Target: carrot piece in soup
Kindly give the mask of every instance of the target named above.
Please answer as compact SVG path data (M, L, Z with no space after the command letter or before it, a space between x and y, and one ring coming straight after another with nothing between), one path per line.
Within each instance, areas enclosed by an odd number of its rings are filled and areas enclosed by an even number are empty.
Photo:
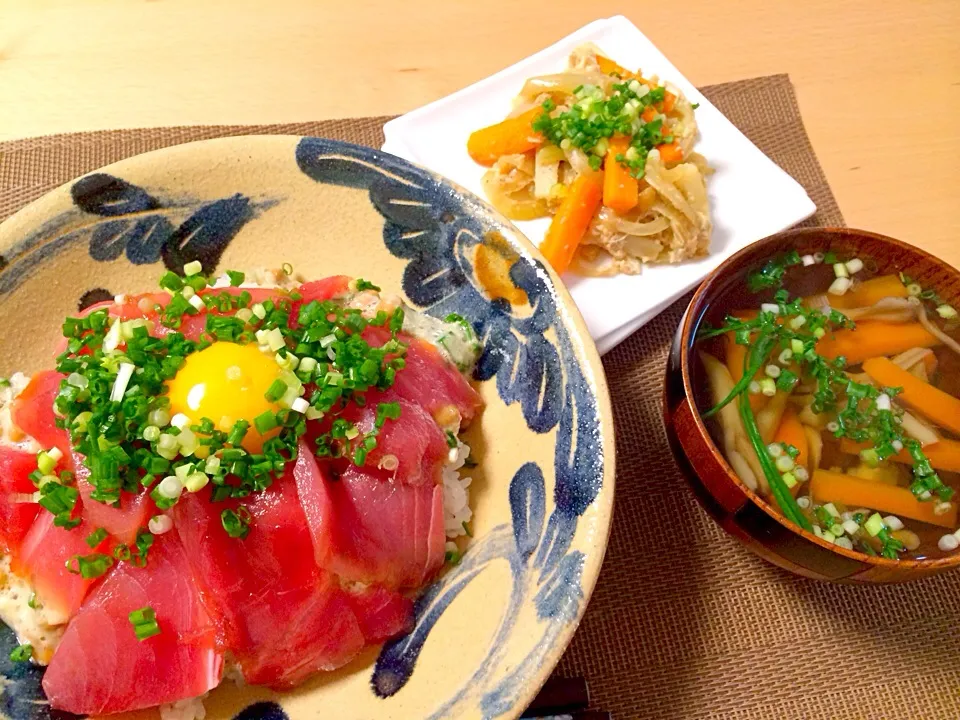
M602 200L603 182L599 174L582 174L575 179L561 203L551 223L540 249L558 274L562 274L568 267Z
M533 130L532 124L544 111L541 107L536 107L518 116L473 132L468 139L467 148L472 159L481 165L492 166L500 156L512 154L521 154L537 148L544 142L543 136Z
M800 452L795 459L796 463L808 468L809 454L807 439L803 426L794 410L789 407L783 413L780 424L774 435L773 441L795 447Z
M957 505L952 503L948 512L938 515L934 513L937 501L920 501L906 488L879 483L875 481L844 474L817 469L812 476L810 484L811 495L817 503L840 503L850 507L863 507L890 514L953 529L957 527Z
M880 321L865 321L857 323L854 329L839 330L822 338L817 345L817 352L828 359L834 359L841 356L845 357L848 365L858 365L871 358L897 354L916 347L933 347L940 344L940 340L928 331L919 323L892 323Z
M863 369L876 382L881 386L903 388L898 398L935 423L955 433L960 434L960 400L921 380L912 374L902 369L887 358L877 357L863 362Z
M943 438L937 442L923 447L923 452L933 467L939 470L960 473L960 442ZM844 438L841 442L841 451L850 454L858 454L872 446L868 443L860 443ZM902 464L913 465L915 461L905 448L890 459Z
M895 298L904 298L908 297L908 291L900 280L898 275L884 275L867 280L861 283L855 288L843 295L829 296L829 302L832 308L842 309L872 306L881 300L888 297Z

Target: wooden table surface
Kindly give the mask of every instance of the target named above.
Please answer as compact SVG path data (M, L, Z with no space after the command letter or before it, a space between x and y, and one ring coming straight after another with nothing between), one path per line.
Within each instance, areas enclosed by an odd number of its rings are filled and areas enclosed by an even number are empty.
M516 61L597 18L625 12L695 84L703 85L781 72L790 73L810 137L849 224L893 235L922 246L960 267L960 2L956 0L827 0L649 3L488 0L473 2L438 0L320 2L287 0L254 3L241 0L0 0L0 140L71 131L169 125L287 122L404 112L443 96Z

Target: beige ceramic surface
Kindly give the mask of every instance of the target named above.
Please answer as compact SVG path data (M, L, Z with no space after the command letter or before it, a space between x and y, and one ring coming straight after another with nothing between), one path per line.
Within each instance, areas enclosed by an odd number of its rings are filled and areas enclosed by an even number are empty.
M599 572L609 532L614 486L614 442L609 402L598 355L563 287L551 293L557 305L556 322L543 333L543 340L559 350L565 394L580 392L581 407L570 409L576 423L595 412L596 423L579 434L595 443L596 476L576 513L560 512L555 505L557 426L544 433L531 430L518 402L507 406L498 394L496 379L479 384L487 408L466 435L481 460L471 491L474 514L472 548L490 540L497 530L513 544L517 509L509 491L511 480L524 463L537 463L545 476L545 507L540 519L541 541L528 552L530 571L519 578L506 559L494 555L441 616L427 638L408 682L394 696L380 700L370 689L377 650L371 650L339 672L319 676L296 691L282 696L256 688L217 690L208 702L208 719L230 718L256 700L278 700L291 718L396 718L518 716L553 668L576 628ZM295 159L300 137L243 137L189 144L136 157L103 170L158 199L161 207L106 220L130 222L160 212L175 228L204 204L243 195L255 211L224 252L217 268L251 270L289 263L308 279L341 273L375 280L385 291L404 292L402 277L408 261L394 256L384 247L384 218L374 209L367 190L314 180L299 168ZM69 185L52 192L0 225L0 250L10 263L0 274L0 374L51 366L62 317L77 310L79 297L95 287L113 294L153 289L164 263L134 265L125 258L99 262L90 256L92 225L105 219L77 209ZM415 189L413 205L445 202L460 208L465 220L502 233L521 262L530 265L535 251L489 208L430 177L423 191ZM552 536L564 557L554 573L542 576L535 570L537 553L547 554L549 528L561 528ZM539 618L536 592L541 585L559 591L555 617ZM376 171L380 156L369 150L339 145L357 153L348 172ZM486 693L505 689L501 714L480 709ZM572 467L587 478L590 468L570 452ZM537 264L538 281L553 285L557 278ZM566 356L558 332L570 337ZM511 606L511 588L523 598ZM517 315L530 314L530 308L515 307ZM571 542L566 549L562 538L568 529ZM398 185L410 188L409 176Z

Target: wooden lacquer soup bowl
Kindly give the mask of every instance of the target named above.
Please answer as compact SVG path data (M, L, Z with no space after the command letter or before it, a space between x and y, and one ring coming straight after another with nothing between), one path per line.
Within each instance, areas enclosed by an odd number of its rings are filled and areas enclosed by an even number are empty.
M705 371L694 350L695 338L704 323L720 327L727 312L739 309L728 304L743 286L748 273L761 267L766 260L796 248L801 254L832 251L843 257L872 258L879 274L903 272L925 287L935 289L945 301L956 306L960 300L960 272L946 263L913 246L885 236L859 230L818 228L788 231L763 239L734 255L716 269L698 289L680 325L668 361L665 386L665 423L673 452L702 505L724 529L761 557L791 572L811 578L844 582L869 583L903 582L960 566L960 553L936 559L916 560L892 560L845 549L822 539L788 521L768 501L745 485L726 461L701 416L708 398ZM738 293L742 303L744 291Z

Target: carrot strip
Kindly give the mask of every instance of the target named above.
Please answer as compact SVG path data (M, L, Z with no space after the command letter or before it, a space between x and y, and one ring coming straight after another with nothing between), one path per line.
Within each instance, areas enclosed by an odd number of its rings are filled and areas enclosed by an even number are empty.
M597 55L596 59L602 73L608 75L613 74L617 74L623 79L633 79L639 76L635 73L631 72L627 70L614 61L601 55Z
M794 410L788 407L783 414L779 426L774 434L773 442L782 443L795 447L799 452L794 462L808 468L809 452L806 434L803 426Z
M878 482L849 475L821 470L816 470L813 474L810 483L811 494L816 502L824 503L829 502L840 503L849 507L864 507L948 528L955 529L957 525L957 505L952 503L948 511L940 515L933 514L937 501L919 501L909 489L883 484Z
M901 324L878 321L864 321L858 323L853 330L840 330L825 336L818 342L817 352L828 359L844 356L848 365L858 365L871 358L897 354L915 347L932 347L940 344L939 339L929 332L919 323L909 323Z
M884 275L867 280L861 283L854 289L843 295L836 296L832 295L828 296L829 303L833 308L840 309L867 307L872 306L884 298L891 297L904 298L908 297L908 291L900 280L898 275Z
M934 468L950 472L960 472L960 442L947 439L942 439L937 442L923 447L924 453ZM870 448L869 443L859 443L843 438L840 445L842 451L849 454L858 454L862 450ZM908 451L904 449L890 458L899 463L913 465L913 459Z
M677 100L677 96L668 91L665 91L664 98L662 105L662 112L665 114L669 114L674 108Z
M645 108L641 114L641 118L643 121L648 123L653 121L655 119L657 112L655 108L651 104Z
M639 184L637 179L631 175L629 170L616 159L617 154L625 154L630 146L628 138L620 136L611 139L605 158L604 169L603 205L610 208L619 214L623 214L631 210L639 203Z
M881 386L902 388L902 393L897 396L918 412L940 426L960 435L960 400L924 382L910 373L902 369L888 359L880 357L870 359L863 363L863 369L876 382Z
M539 147L545 139L531 128L533 123L544 111L541 107L536 107L516 117L507 119L494 125L473 132L468 139L467 146L468 154L480 165L491 166L503 155L524 153Z
M662 144L656 147L660 153L661 162L665 165L674 165L683 161L683 152L679 145L675 142L668 144Z
M603 181L599 174L583 174L578 176L570 186L553 219L540 249L543 254L558 274L562 274L568 267L590 223L602 203Z

